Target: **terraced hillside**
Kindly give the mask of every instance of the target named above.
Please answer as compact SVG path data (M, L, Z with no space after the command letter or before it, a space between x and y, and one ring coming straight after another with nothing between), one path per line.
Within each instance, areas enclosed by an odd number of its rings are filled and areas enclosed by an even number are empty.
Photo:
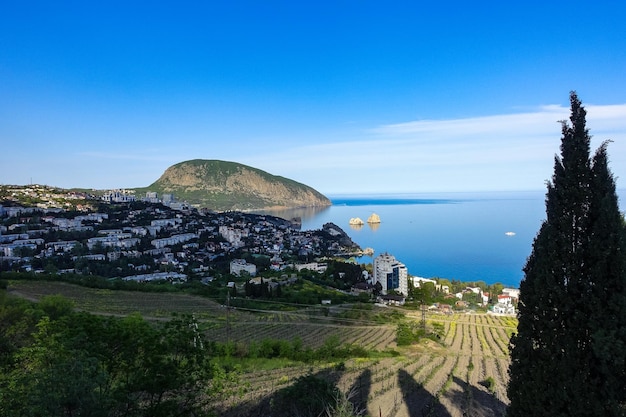
M395 325L368 323L312 315L310 311L290 312L271 311L251 313L242 309L232 310L205 298L179 294L160 294L88 289L56 282L20 282L11 282L9 291L34 300L50 294L61 294L74 301L76 307L96 313L123 315L136 311L149 318L163 320L174 312L194 314L209 340L242 343L266 339L301 340L304 346L316 348L333 336L341 342L361 346L371 352L370 357L352 359L333 365L332 361L314 364L291 363L282 369L251 369L235 381L215 407L221 416L256 416L276 393L302 376L313 373L332 379L343 392L349 393L353 402L371 416L394 417L441 416L503 416L508 402L506 395L509 339L517 324L515 318L485 314L457 314L450 316L429 313L426 325L443 324L443 337L437 342L425 338L417 345L398 347L395 342ZM422 316L408 314L408 320L420 321Z

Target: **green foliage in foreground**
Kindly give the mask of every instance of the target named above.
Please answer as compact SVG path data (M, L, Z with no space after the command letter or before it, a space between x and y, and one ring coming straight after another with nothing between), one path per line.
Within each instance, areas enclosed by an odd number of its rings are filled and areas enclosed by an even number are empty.
M335 363L351 357L367 357L370 353L360 346L341 343L337 336L328 338L323 345L316 349L305 347L300 339L289 341L268 339L248 344L211 342L206 339L191 316L178 316L167 322L149 323L137 313L126 317L100 316L74 311L70 301L58 295L46 296L37 304L10 295L0 289L0 416L66 416L70 415L109 416L201 416L210 414L212 400L218 397L227 386L236 380L242 361L266 360ZM332 399L324 397L323 407L334 415L336 410L346 411L346 403L338 403L337 389L331 387ZM310 405L303 404L303 416ZM309 382L321 386L321 381Z
M220 358L220 363L229 363L229 358L242 359L285 359L298 362L333 361L357 357L365 358L370 356L370 352L361 346L353 344L342 344L338 336L334 334L326 340L323 345L316 349L304 346L301 338L296 338L290 341L279 339L265 339L248 343L241 343L230 342L226 343L210 342L209 348L213 356Z
M39 305L7 296L5 292L0 292L0 416L59 416L78 415L101 416L206 416L206 405L217 392L218 383L227 377L210 358L203 347L205 342L187 317L156 325L150 324L136 314L123 318L97 316L68 310L68 302L60 297L45 297Z

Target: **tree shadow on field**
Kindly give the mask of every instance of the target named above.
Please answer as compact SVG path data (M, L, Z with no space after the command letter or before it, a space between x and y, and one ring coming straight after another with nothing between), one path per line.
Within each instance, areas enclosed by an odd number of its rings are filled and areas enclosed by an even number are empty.
M500 400L493 394L485 390L482 390L457 377L453 377L453 381L460 386L464 387L464 391L461 393L457 391L451 393L449 399L455 404L464 404L463 410L465 415L469 415L479 417L504 416L507 408L506 404ZM469 410L467 409L469 404Z
M446 417L451 417L450 413L442 406L436 398L421 385L415 381L412 375L411 375L401 368L398 372L398 382L410 417L425 417L429 416Z
M337 385L344 369L331 369L308 374L300 377L293 383L282 388L259 400L240 404L228 410L221 410L220 415L224 416L251 417L263 416L282 417L316 417L323 414L326 406L332 406L338 395Z
M371 392L372 380L372 373L370 369L367 369L361 373L350 388L350 389L347 393L348 397L354 408L354 410L360 411L361 410L367 410L368 401L369 393Z

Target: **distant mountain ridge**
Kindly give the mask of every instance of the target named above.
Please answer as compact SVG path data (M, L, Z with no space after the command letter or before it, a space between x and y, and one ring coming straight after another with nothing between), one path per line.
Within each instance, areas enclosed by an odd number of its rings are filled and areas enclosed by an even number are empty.
M287 208L321 206L331 205L331 201L326 197L311 187L283 177L270 174L262 170L238 163L229 161L197 159L178 163L168 168L157 181L145 188L135 190L140 191L155 191L160 194L169 193L174 194L177 200L186 201L193 205L215 210L245 210L275 208Z

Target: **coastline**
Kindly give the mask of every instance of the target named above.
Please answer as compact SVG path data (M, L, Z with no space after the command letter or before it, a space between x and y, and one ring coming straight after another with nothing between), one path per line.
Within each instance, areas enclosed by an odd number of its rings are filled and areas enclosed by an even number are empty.
M517 193L431 193L352 195L332 196L333 205L322 210L311 210L301 215L303 230L319 229L325 222L332 222L340 227L362 248L372 248L374 253L361 255L356 261L363 264L373 263L373 259L380 253L387 252L406 265L411 275L429 278L443 278L467 282L484 281L488 283L500 282L509 286L518 286L522 276L521 270L531 248L532 239L539 227L543 216L543 194L536 191ZM367 218L373 213L380 215L380 223L357 225L350 225L350 218ZM292 211L267 214L290 216ZM525 211L531 212L528 220L524 223ZM498 213L505 213L505 217L498 222ZM504 235L510 231L515 231L515 236Z
M398 260L406 265L411 275L432 278L438 277L466 282L484 281L491 284L497 282L516 288L523 276L522 269L532 249L532 243L545 217L545 190L529 190L531 191L414 193L338 194L330 196L333 203L330 207L301 209L278 212L266 213L289 219L295 214L301 218L303 230L320 229L324 223L331 222L342 228L361 248L374 248L373 256L364 255L357 259L359 263L372 263L374 257L383 252L393 254ZM350 227L349 220L355 217L366 218L374 212L380 215L381 223L375 225L367 224L357 227ZM626 207L626 189L617 190L622 210ZM506 235L511 231L516 235Z

